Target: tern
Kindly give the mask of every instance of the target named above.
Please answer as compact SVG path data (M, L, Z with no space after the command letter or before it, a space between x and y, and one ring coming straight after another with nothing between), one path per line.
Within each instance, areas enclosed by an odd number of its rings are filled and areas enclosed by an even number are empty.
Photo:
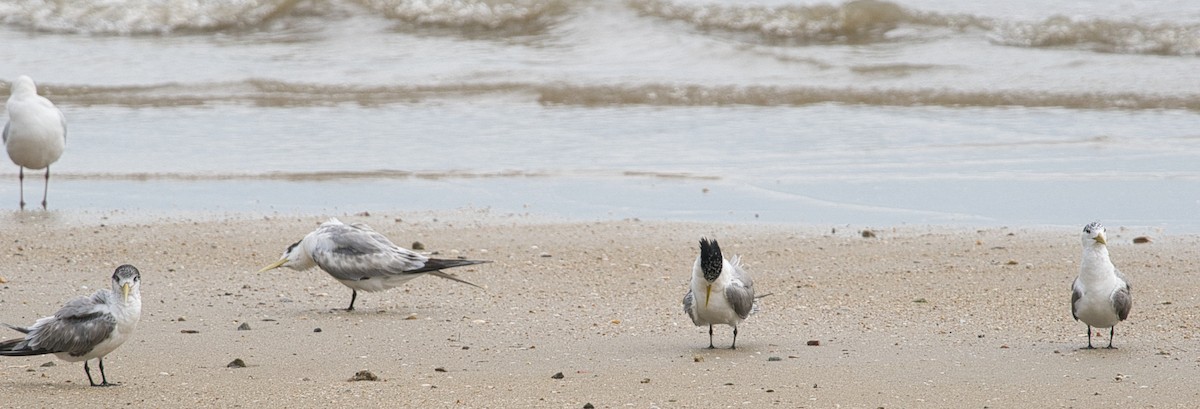
M1073 281L1071 301L1072 315L1077 321L1083 321L1088 327L1088 349L1093 349L1092 340L1092 327L1103 328L1110 328L1109 349L1115 349L1112 343L1116 324L1128 318L1132 304L1131 287L1126 277L1111 262L1106 244L1105 228L1097 221L1084 226L1082 237L1083 252L1079 276Z
M3 324L27 335L23 337L0 342L0 356L27 356L47 354L54 354L60 359L71 362L84 361L84 368L91 386L110 386L104 371L103 358L131 338L141 316L140 273L133 265L122 265L116 269L111 279L112 289L100 289L89 297L79 297L69 301L53 315L39 319L29 328ZM98 359L102 383L94 383L87 360Z
M281 267L302 271L317 266L344 285L352 289L352 297L347 311L353 311L358 291L374 292L393 288L415 278L428 274L481 288L476 285L439 270L490 262L481 260L445 259L430 258L396 245L384 236L362 223L344 224L336 218L331 218L285 250L281 259L261 269L259 273Z
M696 326L708 325L710 340L709 349L713 349L713 325L720 324L733 326L733 342L730 349L736 349L736 340L738 333L738 324L749 316L754 310L755 298L752 280L741 264L740 257L735 255L728 261L723 258L720 248L716 240L700 239L700 255L695 262L689 290L682 301L684 310Z

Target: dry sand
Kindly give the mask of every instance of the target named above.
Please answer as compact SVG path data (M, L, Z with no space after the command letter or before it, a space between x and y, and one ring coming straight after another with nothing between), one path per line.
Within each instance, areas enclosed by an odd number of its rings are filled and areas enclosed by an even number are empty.
M442 256L490 259L495 262L452 271L487 291L428 276L387 292L360 294L355 312L336 311L349 303L350 291L319 270L255 273L323 219L309 216L227 220L122 222L29 212L0 221L0 322L25 324L53 312L66 300L104 286L116 265L130 262L142 270L144 313L136 337L104 360L112 388L89 388L81 366L47 356L0 359L0 391L5 407L145 406L206 407L583 407L587 402L597 407L1190 407L1199 401L1200 345L1196 343L1198 237L1155 235L1151 244L1132 244L1133 236L1153 233L1109 228L1112 257L1133 281L1135 303L1130 320L1117 326L1116 350L1085 350L1085 326L1071 319L1067 300L1081 250L1077 230L904 228L877 230L877 237L864 239L857 228L842 228L618 221L594 223L546 223L484 215L439 220L402 214L341 217L345 221L365 221L404 247L417 240ZM727 255L742 254L761 294L768 293L761 311L743 324L737 350L729 350L730 328L716 327L716 350L707 350L707 329L693 326L680 307L700 236L717 237ZM374 373L379 381L347 381L362 369ZM225 366L238 357L249 366L237 369ZM1107 344L1107 331L1097 331L1096 344Z

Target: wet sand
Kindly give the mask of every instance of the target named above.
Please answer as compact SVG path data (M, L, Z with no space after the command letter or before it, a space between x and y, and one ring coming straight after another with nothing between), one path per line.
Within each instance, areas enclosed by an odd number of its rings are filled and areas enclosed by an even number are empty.
M1085 325L1071 320L1068 302L1080 252L1078 232L1039 228L883 228L867 239L854 227L710 224L627 221L565 224L467 213L443 218L398 213L340 217L368 223L404 247L417 240L442 257L489 259L495 263L450 270L486 290L427 276L386 292L360 294L354 312L339 311L348 305L351 291L318 270L255 273L324 219L312 216L118 222L100 216L58 217L53 213L40 216L5 216L0 245L0 321L24 325L53 312L67 299L106 285L114 267L129 262L142 270L144 314L135 337L104 360L111 388L89 388L81 366L47 356L0 359L0 387L7 407L125 406L248 407L582 407L589 402L596 407L1185 407L1200 399L1194 384L1200 361L1196 332L1199 237L1109 228L1112 258L1133 281L1134 305L1130 320L1117 326L1116 350L1086 350ZM680 306L701 235L719 239L726 255L741 254L763 298L763 309L741 326L737 350L729 350L731 328L716 327L716 350L707 350L707 329L693 326ZM378 381L348 381L362 369L375 374ZM1096 345L1107 345L1107 330L1097 330ZM1133 237L1152 236L1151 244L1132 244ZM239 357L248 367L226 367Z

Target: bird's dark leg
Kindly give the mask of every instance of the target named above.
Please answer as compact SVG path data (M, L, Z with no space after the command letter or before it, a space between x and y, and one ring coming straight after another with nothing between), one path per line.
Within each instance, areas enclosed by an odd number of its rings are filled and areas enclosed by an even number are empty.
M1088 345L1085 349L1094 349L1093 345L1092 344L1092 334L1090 325L1088 325L1087 328L1088 341Z
M49 175L50 173L49 166L47 166L44 177L44 190L43 199L41 203L43 207L43 211L47 209L47 205L48 183Z
M1117 349L1117 348L1113 346L1112 341L1113 343L1113 338L1115 334L1115 324L1114 326L1110 328L1110 337L1108 346L1105 348L1110 349Z
M715 349L714 345L713 344L713 326L711 325L709 326L710 344L708 348L709 349Z
M24 210L25 204L23 197L23 178L24 180L23 171L23 167L19 167L19 182L20 200L19 205L21 210ZM86 361L85 364L86 367Z
M736 326L734 326L733 331L733 343L730 349L736 349L736 340L738 332L738 330Z
M352 298L349 306L346 311L353 311L354 309L354 305L357 295L357 291L353 289L352 290Z
M91 386L100 386L95 383L94 382L92 377L90 373L90 369L88 365L88 362L85 360L84 366L85 372L89 380L90 387Z
M110 386L114 385L107 382L103 363L103 358L101 357L102 358L98 358L99 367L101 374L102 378L102 382L98 385L101 386Z

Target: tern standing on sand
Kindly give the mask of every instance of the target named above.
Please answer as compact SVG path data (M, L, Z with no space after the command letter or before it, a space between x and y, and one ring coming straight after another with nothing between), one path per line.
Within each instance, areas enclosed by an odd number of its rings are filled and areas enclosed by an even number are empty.
M353 311L358 291L374 292L393 288L415 278L428 274L477 287L478 286L438 270L490 262L480 260L434 259L397 246L384 236L362 223L344 224L335 218L331 218L299 241L288 247L280 260L261 269L259 273L280 267L287 267L301 272L316 265L353 291L348 311Z
M11 95L7 101L6 108L9 119L2 132L2 139L9 157L19 168L20 209L24 209L23 183L25 167L34 170L45 169L42 207L46 210L49 173L49 166L59 159L64 149L66 134L66 123L64 115L52 102L38 94L34 81L29 76L20 76L11 85Z
M1083 252L1079 276L1073 282L1071 304L1073 317L1078 321L1083 321L1088 327L1088 349L1094 349L1091 341L1092 335L1092 327L1103 328L1110 328L1109 349L1115 349L1112 343L1116 324L1128 317L1132 306L1131 287L1126 278L1111 262L1106 244L1105 228L1098 222L1093 222L1084 227L1082 236Z
M141 311L140 288L140 273L133 265L122 265L116 269L111 279L112 289L101 289L89 297L79 297L68 302L52 316L41 318L28 328L3 324L8 327L26 334L24 337L0 342L0 356L24 356L54 354L59 358L71 362L84 361L84 368L91 386L110 386L104 371L103 357L112 352L130 338L140 319ZM98 360L102 382L98 384L94 382L87 362L90 358Z
M713 349L713 325L720 324L733 326L733 341L730 349L736 349L736 340L738 332L738 324L753 312L755 298L752 280L743 268L739 257L735 255L730 262L724 259L716 240L700 239L700 255L695 262L689 290L683 300L683 308L696 326L708 325L710 338L709 348Z

